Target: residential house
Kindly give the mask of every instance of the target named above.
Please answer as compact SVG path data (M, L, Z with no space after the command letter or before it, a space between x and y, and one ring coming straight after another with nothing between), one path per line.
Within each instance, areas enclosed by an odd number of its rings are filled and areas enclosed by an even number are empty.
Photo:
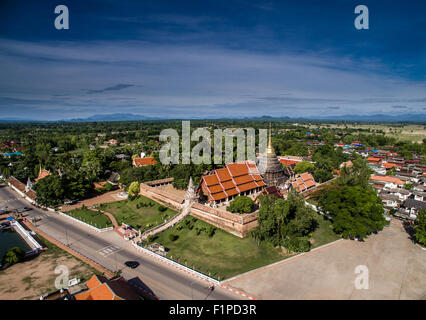
M400 210L400 214L401 213L408 215L410 219L416 219L419 210L426 210L426 202L424 201L419 201L412 199L407 199L402 205Z
M136 167L141 167L145 166L152 165L156 164L157 162L154 157L148 157L144 158L134 158L132 164Z
M370 177L370 181L372 182L374 186L378 185L378 189L382 183L384 183L384 187L389 188L402 188L404 185L404 181L396 177L390 176L374 176L374 175Z
M113 278L108 280L107 278L103 276L93 275L86 284L87 290L74 295L75 300L143 300L140 296L132 286L122 277Z

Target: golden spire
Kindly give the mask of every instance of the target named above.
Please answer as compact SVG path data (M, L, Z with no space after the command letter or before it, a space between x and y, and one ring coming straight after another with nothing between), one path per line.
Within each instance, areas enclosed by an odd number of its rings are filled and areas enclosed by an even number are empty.
M272 131L271 126L271 122L270 124L269 134L268 145L266 151L267 154L273 154L274 156L275 152L274 149L272 145L271 132Z

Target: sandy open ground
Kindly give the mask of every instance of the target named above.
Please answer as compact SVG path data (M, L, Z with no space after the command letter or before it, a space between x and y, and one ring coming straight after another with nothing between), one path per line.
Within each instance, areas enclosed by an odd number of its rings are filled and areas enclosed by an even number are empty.
M426 298L426 251L411 242L401 222L397 220L393 220L390 225L376 235L372 235L364 242L344 240L324 248L284 261L272 266L259 269L245 275L238 276L228 281L231 286L245 291L262 299L422 299ZM360 290L355 288L355 280L360 274L355 274L355 268L359 265L365 265L368 269L368 282L369 288Z
M30 300L39 299L40 295L55 291L55 279L60 275L55 273L55 268L60 265L66 266L69 271L69 279L76 277L83 277L87 280L92 273L90 268L75 258L65 253L54 254L46 252L31 260L14 265L0 272L0 300ZM81 283L85 281L83 279Z

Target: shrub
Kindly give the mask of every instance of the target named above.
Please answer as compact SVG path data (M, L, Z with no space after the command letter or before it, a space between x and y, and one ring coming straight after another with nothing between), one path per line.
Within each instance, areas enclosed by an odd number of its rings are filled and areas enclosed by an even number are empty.
M246 196L237 196L230 204L226 211L229 211L235 213L250 213L254 210L255 206L255 205L254 201L250 198Z
M210 226L208 230L208 235L209 237L213 237L213 236L215 233L216 228L212 226Z
M163 206L159 206L158 209L160 212L163 212L167 210L167 207Z
M173 234L169 234L169 240L173 242L177 240L179 237L178 235Z

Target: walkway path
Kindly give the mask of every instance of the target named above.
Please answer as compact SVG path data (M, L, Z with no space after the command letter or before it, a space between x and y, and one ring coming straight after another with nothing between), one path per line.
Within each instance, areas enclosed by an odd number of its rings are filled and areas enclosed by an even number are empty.
M108 192L96 197L87 199L79 202L77 204L71 205L63 205L62 207L62 211L65 212L78 208L79 208L84 205L89 208L93 206L94 205L105 203L118 201L122 200L126 200L124 199L119 197L119 194L123 191L121 190L117 190L109 192Z
M100 212L104 214L109 218L113 225L114 229L119 228L119 226L115 218L111 213L98 209L96 209L88 208L88 209L93 211L96 212Z
M181 210L172 218L164 223L144 232L141 237L142 241L146 240L148 236L153 236L166 230L171 227L172 227L178 223L186 217L191 211L192 202L185 202Z

